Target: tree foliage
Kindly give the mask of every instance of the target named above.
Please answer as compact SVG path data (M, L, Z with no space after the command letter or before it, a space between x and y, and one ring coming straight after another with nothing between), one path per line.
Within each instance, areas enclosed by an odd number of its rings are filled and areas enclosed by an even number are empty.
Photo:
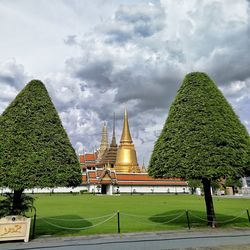
M4 187L8 187L14 190L22 190L26 188L42 187L76 186L81 183L81 175L79 162L74 150L62 125L57 112L53 104L43 83L37 80L33 80L21 91L0 117L0 186Z
M224 186L227 187L232 187L233 189L234 190L238 188L242 188L243 184L242 181L243 180L238 178L236 179L229 177L227 178L226 178Z
M202 186L202 184L200 180L195 179L191 179L189 180L188 181L188 187L190 188L191 192L191 194L194 194L197 188L201 188Z
M215 84L205 73L195 72L187 75L184 80L170 109L169 114L161 134L155 144L153 152L151 156L149 167L149 174L154 177L179 177L189 179L200 179L203 186L207 214L208 224L213 227L216 227L216 220L211 192L211 186L214 180L230 177L237 178L244 175L247 171L249 160L249 136L245 128L238 119L233 110Z
M5 199L1 200L0 203L0 218L9 215L25 215L25 213L32 210L33 208L33 206L34 198L23 193L21 195L19 200L18 201L19 204L17 206L13 206L14 194L12 193L4 193Z
M180 177L188 179L200 179L205 178L210 180L214 180L230 176L234 178L244 175L247 167L246 163L250 155L246 153L249 148L249 135L245 128L241 123L231 107L213 81L204 73L195 72L187 75L184 80L170 109L169 114L161 134L155 144L151 158L149 168L149 175L156 177Z

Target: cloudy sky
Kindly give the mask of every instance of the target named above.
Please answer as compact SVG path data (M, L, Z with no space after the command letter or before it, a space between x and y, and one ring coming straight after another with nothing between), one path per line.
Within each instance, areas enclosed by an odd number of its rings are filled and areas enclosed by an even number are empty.
M245 126L250 130L250 2L246 0L149 0L90 0L0 0L0 114L30 79L39 79L44 82L58 111L72 143L78 152L93 151L100 143L102 124L106 120L111 135L112 116L115 111L117 118L117 142L120 138L124 108L128 109L131 131L141 165L143 157L148 162L154 143L162 128L168 114L168 110L185 75L192 71L206 71L217 84L229 101Z

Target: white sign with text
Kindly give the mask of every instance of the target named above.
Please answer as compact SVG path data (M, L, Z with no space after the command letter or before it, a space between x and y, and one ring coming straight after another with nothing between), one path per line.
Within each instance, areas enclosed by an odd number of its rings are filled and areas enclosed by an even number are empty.
M28 242L29 240L29 236L31 219L23 216L16 216L12 215L14 216L7 216L0 219L0 241L22 240L24 240L24 242Z

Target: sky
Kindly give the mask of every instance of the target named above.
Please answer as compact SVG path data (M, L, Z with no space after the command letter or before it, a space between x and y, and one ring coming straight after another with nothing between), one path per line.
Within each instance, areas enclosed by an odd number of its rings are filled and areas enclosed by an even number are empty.
M137 153L139 164L148 163L155 142L167 118L169 108L186 74L193 71L206 72L216 83L232 106L242 122L250 131L250 1L244 0L150 0L90 0L0 0L0 113L2 113L25 85L32 79L41 79L45 85L59 114L73 146L78 153L93 152L100 144L103 123L107 122L110 142L112 134L112 116L116 113L116 140L120 141L124 111L127 107L131 132Z

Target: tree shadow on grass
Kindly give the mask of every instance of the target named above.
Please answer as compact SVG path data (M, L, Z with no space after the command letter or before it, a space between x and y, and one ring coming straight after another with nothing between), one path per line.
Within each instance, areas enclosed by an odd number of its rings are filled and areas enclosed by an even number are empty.
M93 225L90 221L79 216L75 215L62 215L64 216L44 217L37 217L35 231L35 237L41 236L56 235L62 235L75 234L75 233L85 229ZM33 224L33 222L31 226L32 228Z
M163 225L168 225L182 227L188 227L188 218L191 227L204 227L208 225L207 220L207 216L205 212L194 210L189 210L187 214L185 210L172 210L167 212L151 216L149 219L150 220L154 222L159 223ZM247 212L245 211L237 211L236 210L235 215L225 215L227 214L216 213L216 223L217 227L236 227L234 226L241 227L247 227L250 225L248 221Z

